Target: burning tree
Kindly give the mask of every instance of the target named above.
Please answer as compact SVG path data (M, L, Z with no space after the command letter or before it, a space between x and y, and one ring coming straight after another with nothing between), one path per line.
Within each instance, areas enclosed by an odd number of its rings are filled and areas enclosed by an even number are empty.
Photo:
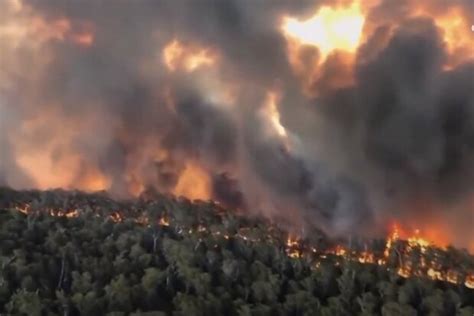
M210 202L196 202L159 195L154 198L115 201L105 195L80 193L2 190L3 202L1 234L2 288L0 299L7 313L26 312L21 302L24 296L39 300L40 304L29 306L42 312L73 313L100 315L108 311L126 312L159 310L165 313L176 311L191 313L229 313L262 311L301 314L307 312L327 314L383 313L423 311L452 314L470 311L474 304L472 278L473 258L465 252L450 248L437 248L417 238L402 240L395 229L384 243L355 239L337 244L325 236L326 242L320 243L321 233L315 238L291 234L265 219L232 212ZM316 239L318 247L310 241Z

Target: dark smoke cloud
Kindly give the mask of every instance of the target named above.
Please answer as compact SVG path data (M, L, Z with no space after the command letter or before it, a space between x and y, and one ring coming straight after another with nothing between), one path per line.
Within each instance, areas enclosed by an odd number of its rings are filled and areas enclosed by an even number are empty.
M434 190L439 197L447 196L450 191L456 192L463 187L471 191L472 149L473 118L471 113L474 108L472 87L474 76L472 63L463 64L451 71L443 71L444 49L437 30L430 20L411 20L402 25L393 36L385 49L369 62L360 64L357 69L357 84L348 91L337 92L329 98L324 110L329 117L340 123L336 127L345 131L347 137L343 142L358 143L363 149L368 162L377 172L376 176L387 179L387 191L400 190L415 194L418 189ZM343 116L342 111L351 114ZM351 96L344 99L344 94Z
M225 173L219 173L221 174L214 175L212 183L213 197L216 200L221 202L225 206L237 209L241 209L245 207L245 202L243 194L240 190L239 184L237 180L232 178L229 174Z
M212 197L226 205L237 208L269 208L280 215L298 213L334 234L363 231L388 209L402 213L405 202L421 193L431 195L445 203L457 203L471 195L474 145L474 63L465 62L448 71L442 69L447 56L440 32L431 18L406 19L413 1L384 0L367 14L367 23L372 31L357 52L354 83L344 87L332 85L349 70L337 53L329 57L321 77L311 85L319 97L311 98L304 94L288 60L287 43L279 28L282 15L309 17L321 5L338 1L139 1L92 1L86 5L81 1L27 0L28 14L50 21L66 17L71 21L72 31L80 31L90 24L95 33L94 45L85 49L70 42L51 39L42 44L38 53L24 40L7 57L9 65L0 80L8 79L10 85L0 85L0 155L0 182L17 187L35 186L19 165L9 132L18 132L22 123L37 117L61 116L65 131L78 124L80 132L57 146L58 160L71 151L81 156L84 164L72 178L82 182L88 165L94 165L111 180L113 192L123 195L135 176L146 185L165 191L173 190L188 160L198 161L212 176ZM170 73L161 62L161 50L173 39L212 48L219 56L215 82L209 80L204 71ZM276 135L268 132L268 122L260 116L268 90L280 89L282 96L278 106L281 123L286 127L291 146ZM472 1L425 0L420 2L436 10L458 8L468 18L473 18ZM33 149L45 147L59 132L51 126L44 126L41 134L17 136ZM207 84L220 91L220 83L239 88L233 107L208 95ZM307 47L300 57L305 64L318 59L319 50ZM153 152L159 149L165 151L163 155ZM51 56L46 61L36 56ZM2 43L0 49L14 44Z
M178 101L176 109L178 120L172 130L170 130L165 141L165 145L169 145L170 150L179 147L190 155L194 154L206 158L212 162L218 164L224 164L229 162L235 157L236 139L236 129L233 125L233 123L226 113L219 110L196 97L188 97ZM181 144L176 142L177 139L182 140Z

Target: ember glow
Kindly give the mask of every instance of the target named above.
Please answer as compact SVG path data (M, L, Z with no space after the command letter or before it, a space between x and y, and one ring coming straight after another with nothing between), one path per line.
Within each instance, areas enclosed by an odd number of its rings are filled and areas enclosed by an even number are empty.
M453 245L474 251L473 211L474 171L472 136L474 132L474 64L473 1L445 1L431 0L394 2L390 0L301 2L270 1L260 6L241 3L188 2L186 6L170 1L80 5L72 1L53 6L53 1L9 0L0 3L0 185L18 188L105 190L118 197L136 196L149 189L196 199L211 199L227 207L262 214L303 230L312 223L332 237L355 235L384 236L386 227L397 221L400 238L418 246L425 240L441 248ZM359 259L368 263L383 259L364 252Z

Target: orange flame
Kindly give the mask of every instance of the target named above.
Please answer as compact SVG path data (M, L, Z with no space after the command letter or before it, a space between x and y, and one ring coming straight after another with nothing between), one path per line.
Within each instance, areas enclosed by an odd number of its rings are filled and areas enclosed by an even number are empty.
M288 235L286 245L286 252L289 257L294 258L300 258L302 254L300 249L300 247L301 249L299 240L291 235Z
M410 254L414 247L426 248L431 247L432 243L421 237L421 231L415 230L411 236L409 236L404 247L397 250L396 249L400 264L396 267L395 271L400 277L407 278L414 276L426 277L435 280L457 284L462 284L470 289L474 288L474 273L466 270L465 275L454 267L447 269L433 262L427 262L422 250L421 261L421 269L414 267ZM314 260L314 255L318 256L313 265L316 270L320 267L321 260L327 259L329 255L333 255L344 259L342 260L357 261L363 264L377 264L391 269L386 260L390 252L394 242L402 238L400 237L406 234L406 230L401 229L399 225L395 223L390 234L387 238L386 248L384 252L384 258L377 258L375 253L368 250L367 247L362 251L351 250L339 245L330 250L320 251L310 246L303 246L302 240L295 236L290 234L287 237L285 245L285 251L287 255L292 258L300 258L308 256ZM51 216L72 218L80 216L80 212L76 209L70 210L50 209L46 209L45 212ZM254 238L246 235L252 232L247 228L242 228L233 236L251 242L261 242L261 238ZM229 235L220 231L208 230L205 226L199 225L196 231L199 233L209 233L216 237L230 239ZM123 214L117 211L107 216L114 222L121 222L125 219ZM149 225L149 220L142 215L132 219L138 224L143 225ZM15 206L17 211L27 214L29 214L30 208L29 204ZM166 216L162 216L157 223L161 226L170 226L170 219ZM334 264L338 266L342 263L335 260ZM180 228L177 232L181 234L185 231ZM189 234L193 233L193 229L186 230ZM271 234L266 237L271 241L272 237Z
M122 215L118 212L114 212L109 215L109 219L110 219L114 222L122 222L123 220L123 219Z
M357 49L361 36L365 18L362 14L358 3L354 3L350 6L345 8L333 8L326 6L321 7L315 15L306 21L302 21L289 17L284 17L282 28L285 35L297 39L301 44L317 46L325 59L333 50L338 49L353 52Z
M299 21L290 17L284 17L281 28L287 42L287 50L288 60L294 73L302 82L304 92L310 96L317 96L319 91L323 91L346 87L353 83L353 66L355 59L355 53L361 42L362 34L365 18L358 2L353 2L352 5L332 8L328 6L321 7L314 16L305 21Z
M163 50L163 61L169 71L173 72L179 69L183 69L188 72L191 72L201 67L213 65L216 61L216 54L210 49L201 47L194 45L186 45L175 39L166 45Z
M279 99L278 93L272 90L269 90L266 95L263 106L260 113L263 119L268 125L268 131L270 135L276 135L283 140L286 149L290 148L289 136L286 128L282 125L281 120L280 113L277 106Z
M181 174L175 187L173 193L178 196L184 196L190 199L197 199L206 200L210 199L211 195L211 181L208 174L202 167L197 164L190 161L187 164L185 170Z
M170 224L169 220L168 218L163 216L163 217L160 218L159 223L160 226L169 226Z
M433 21L440 30L443 40L446 45L448 56L448 60L445 68L448 70L466 60L474 58L474 37L471 28L472 21L467 20L460 7L454 6L449 7L445 10L441 11L436 11L428 5L419 2L412 11L413 11L413 16L423 16L434 17Z

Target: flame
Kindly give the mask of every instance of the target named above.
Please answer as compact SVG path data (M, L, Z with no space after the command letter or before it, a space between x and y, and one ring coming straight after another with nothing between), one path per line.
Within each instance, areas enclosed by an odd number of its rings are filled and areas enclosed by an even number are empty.
M191 199L199 199L206 200L210 199L211 185L211 181L207 172L201 167L195 163L191 162L188 162L184 170L181 174L177 183L173 191L174 194L180 196L185 196Z
M435 22L442 31L444 41L446 45L449 56L449 60L444 68L449 69L459 64L465 60L474 58L474 37L470 29L470 25L462 18L462 14L453 9L447 14L436 19Z
M41 18L34 18L31 22L30 26L33 32L37 35L44 40L49 40L51 39L60 41L64 41L67 33L71 31L71 24L69 20L65 18L61 18L56 20L51 21L47 21Z
M329 253L335 254L337 256L345 256L347 252L347 251L343 246L339 245L338 244L335 248L335 249L329 251Z
M359 44L365 19L358 3L354 3L350 6L345 8L332 8L328 6L321 7L314 16L304 21L300 21L291 17L284 17L282 28L285 35L289 37L297 39L301 44L317 46L325 59L333 50L344 50L350 52L355 52Z
M32 119L23 121L11 135L15 141L13 145L16 153L18 166L33 179L37 188L44 189L57 187L68 188L73 188L91 191L107 189L111 183L99 170L95 165L69 144L79 138L83 131L95 123L91 120L66 119L62 113L46 109L40 114L34 115ZM30 141L36 139L38 134L47 136L40 146L36 146Z
M398 225L394 224L393 226L393 230L392 231L387 238L384 253L384 257L386 258L389 256L390 250L393 244L393 242L399 239L399 230Z
M426 239L420 236L420 230L418 229L416 229L413 236L409 237L408 240L408 244L412 247L420 247L422 250L424 252L428 246L431 246L431 242L430 242Z
M366 250L359 255L358 260L361 263L375 263L375 256L373 253Z
M277 103L279 98L277 93L273 91L268 91L264 102L263 113L264 117L268 118L270 124L273 130L277 132L278 135L283 138L287 138L287 132L285 128L281 123L280 118L280 114L277 107Z
M123 220L123 216L118 212L114 212L109 215L109 219L112 220L112 221L117 223L118 222L122 222Z
M364 15L377 5L377 1L346 1L347 5L321 6L315 15L305 20L301 20L288 16L283 17L280 28L286 40L288 60L294 73L302 81L304 93L312 97L318 96L318 90L323 91L334 88L344 88L353 83L353 72L356 55L355 53L361 44L369 39L382 21L378 21L374 26L371 20ZM408 18L427 17L431 19L439 29L446 47L447 59L443 69L449 70L469 59L474 59L474 37L471 30L472 21L468 21L462 11L461 7L453 4L443 11L426 1L407 3ZM387 21L393 31L404 19L397 22ZM381 46L373 51L381 50L389 41L380 41ZM326 65L334 55L338 56L332 60L331 65ZM318 52L311 49L317 48Z
M79 46L88 47L92 46L94 42L94 34L90 32L86 32L82 33L74 34L71 36L71 40Z
M466 277L465 286L469 288L474 289L474 274L471 274Z
M468 270L464 279L460 272L454 268L444 269L436 260L428 263L425 254L429 247L443 251L446 250L432 241L424 237L420 229L416 229L413 231L402 229L398 223L393 223L391 231L387 237L386 246L383 252L383 257L377 257L376 254L370 251L365 247L365 251L352 251L341 245L339 245L320 254L319 258L323 259L327 258L327 254L331 254L349 260L358 261L364 264L376 264L382 266L387 266L387 260L392 250L393 244L398 240L402 241L402 248L396 250L399 261L398 267L395 270L398 275L404 278L408 278L414 276L422 276L435 280L457 284L463 284L469 288L474 288L474 272ZM410 255L415 248L420 249L421 253L419 260L419 267L415 269ZM296 252L294 244L290 249L292 253ZM301 256L301 249L297 249L300 258ZM319 266L317 261L316 267Z
M30 209L30 204L27 203L27 204L22 205L15 207L16 210L24 214L28 214Z
M87 191L99 191L108 189L111 185L111 180L93 166L86 169L81 177L79 182L76 183L76 188Z
M64 215L69 218L74 218L79 216L79 214L78 210L74 210L71 212L69 212Z
M301 249L300 242L297 238L291 235L288 235L286 243L286 252L289 257L294 258L300 258L302 255Z
M162 54L164 63L167 67L169 71L173 72L179 69L183 69L188 72L191 72L201 67L214 65L216 61L216 54L210 49L201 47L194 45L185 45L176 39L173 40L164 47Z
M457 284L463 281L460 277L459 272L451 269L444 271L440 270L441 267L435 262L426 262L426 258L422 256L424 255L429 247L433 247L444 250L444 246L436 244L432 241L425 238L419 229L415 229L412 233L408 233L407 230L401 229L399 224L395 223L391 232L387 239L386 247L384 253L385 258L380 261L379 264L386 264L386 260L389 255L394 242L397 240L406 240L407 244L403 250L403 253L397 253L401 264L397 269L397 274L403 278L407 278L413 275L421 276L424 275L433 280L438 280L447 282ZM413 270L412 263L410 260L410 254L415 247L421 250L420 264L421 268L426 270L425 274L420 271ZM474 285L473 281L474 273L468 273L464 281L464 286L472 288Z
M355 53L361 42L365 19L359 2L354 2L350 6L333 8L328 6L321 7L314 16L303 22L291 17L284 17L281 28L287 43L287 54L290 65L294 73L302 82L304 93L312 97L317 96L319 91L325 91L333 89L346 87L354 82L353 71L356 55Z
M28 15L29 11L25 7L21 7L16 13L17 19L10 21L3 22L0 26L0 37L7 37L14 40L17 43L25 39L41 44L48 41L58 41L63 42L67 41L81 46L88 47L93 44L95 37L91 23L89 22L76 21L74 22L64 17L48 20L41 16L35 15Z
M403 207L407 210L406 214L410 214L412 216L397 220L393 220L390 224L392 232L397 232L399 238L410 242L414 245L421 247L426 247L430 244L440 248L445 248L451 243L455 241L455 235L451 227L453 224L448 216L442 217L434 215L443 213L442 206L431 197L421 194L414 199L410 199ZM401 221L405 224L402 226L399 221Z
M399 224L395 222L390 233L387 237L386 247L382 258L369 250L366 245L363 251L351 250L341 245L338 245L331 249L319 251L315 248L304 244L300 238L288 233L284 246L286 255L292 258L312 258L313 262L313 269L319 269L322 260L328 259L329 255L339 257L344 260L353 261L357 261L363 264L375 264L386 267L389 270L394 268L388 265L387 260L394 242L398 240L402 240L400 236L406 234L407 230L400 228ZM420 267L416 270L411 258L411 251L416 247L432 247L432 242L421 237L421 231L415 230L411 236L405 241L405 245L396 250L399 257L399 264L394 270L400 277L409 278L413 276L426 277L433 280L437 280L454 284L462 284L467 287L473 289L474 287L474 271L466 271L462 273L454 267L450 268L446 268L436 262L436 259L431 262L427 262L423 250L421 253ZM246 241L259 243L265 241L274 242L272 234L268 234L264 239L252 237L250 228L242 228L232 237L241 239ZM76 209L69 210L53 209L44 209L51 216L73 218L78 217L81 213ZM219 231L209 230L200 223L196 230L197 233L209 233L217 238L230 239L229 234ZM109 214L108 218L115 222L122 222L125 218L126 211L123 213L116 211ZM149 225L148 219L142 215L130 218L136 223L145 226ZM15 206L16 210L25 214L29 214L31 208L29 204L24 204ZM165 215L159 219L158 225L166 227L171 225L169 218ZM180 228L175 231L179 234L186 233L191 234L195 231L193 229L184 230ZM342 261L338 260L333 263L337 266L341 265Z
M163 216L163 217L160 218L159 223L160 226L169 226L170 224L169 220L168 218Z
M445 44L448 55L448 59L444 68L448 70L465 61L474 58L474 38L472 30L472 21L467 20L460 6L451 6L442 11L433 9L428 3L419 2L412 10L412 16L429 17L433 18L434 23L439 28L443 40Z
M431 240L418 228L416 228L412 231L400 228L400 224L396 222L392 225L392 230L387 238L386 251L390 249L394 241L401 239L402 240L406 240L410 248L419 247L423 253L427 249L425 248L433 246L443 249L446 247L445 243L438 242Z
M289 235L287 239L286 245L288 246L286 247L299 247L299 242L297 238L292 236L293 235Z

